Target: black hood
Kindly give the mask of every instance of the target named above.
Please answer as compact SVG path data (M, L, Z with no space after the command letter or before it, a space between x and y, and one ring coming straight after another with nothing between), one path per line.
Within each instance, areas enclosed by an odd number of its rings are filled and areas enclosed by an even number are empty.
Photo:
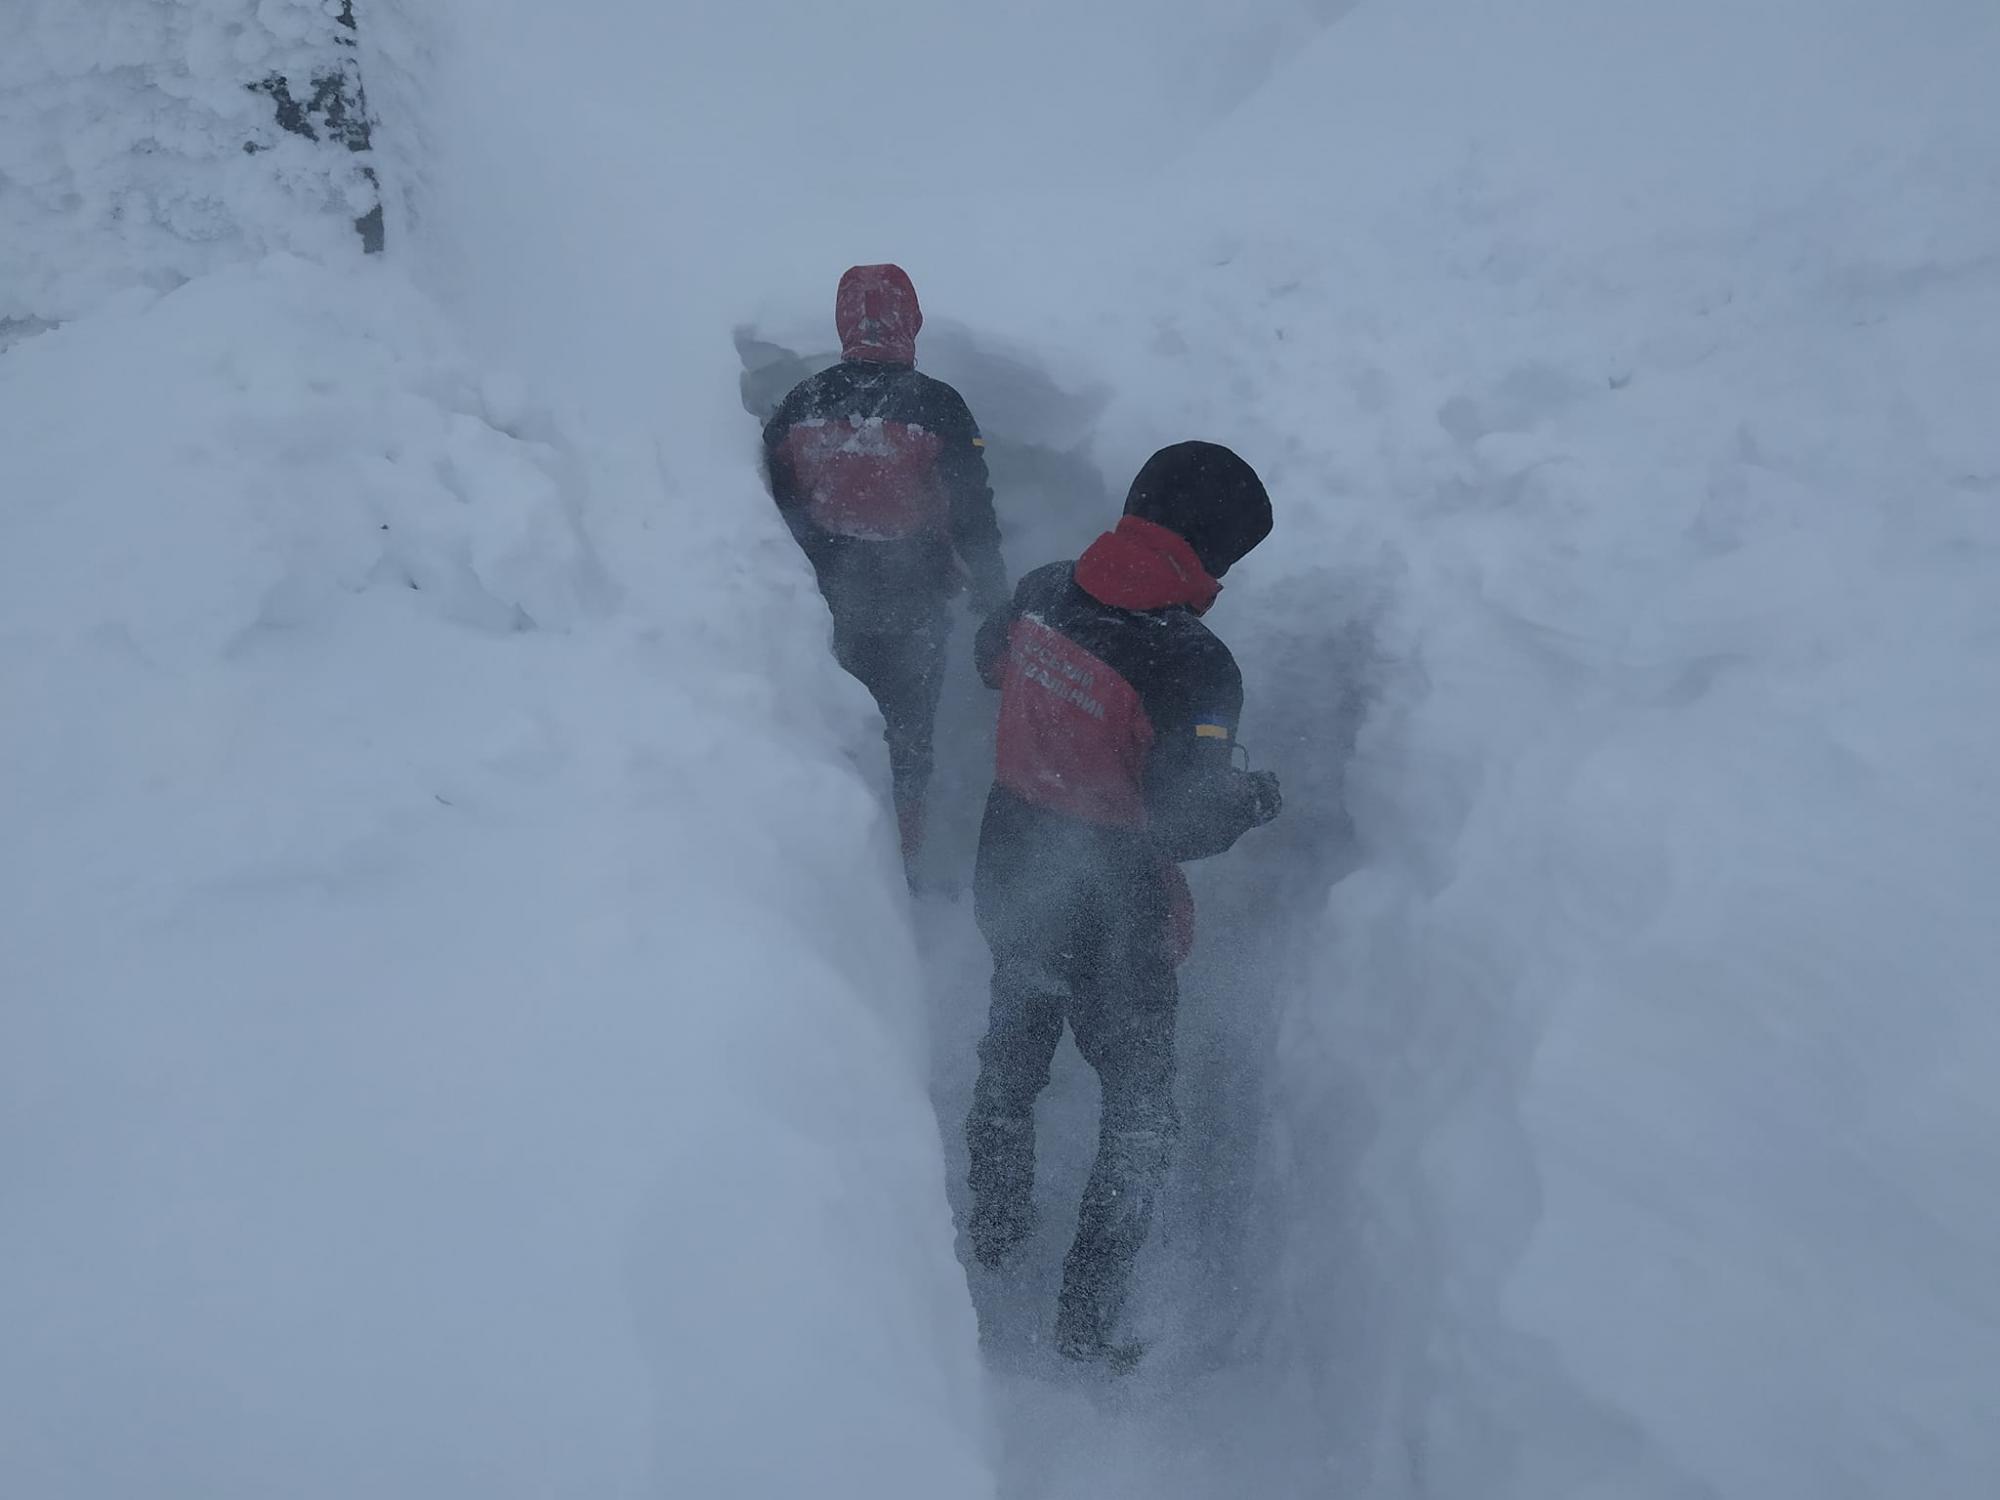
M1266 489L1250 465L1228 448L1207 442L1188 441L1157 451L1140 470L1128 494L1124 512L1167 528L1188 542L1211 575L1219 578L1272 531L1272 509Z

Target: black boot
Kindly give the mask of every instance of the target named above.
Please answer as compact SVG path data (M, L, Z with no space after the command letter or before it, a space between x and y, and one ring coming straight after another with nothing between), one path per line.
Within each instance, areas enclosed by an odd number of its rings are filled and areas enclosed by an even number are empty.
M1126 1298L1138 1252L1145 1242L1172 1145L1170 1131L1146 1129L1102 1132L1097 1158L1080 1211L1077 1237L1065 1261L1064 1281L1058 1303L1056 1345L1064 1356L1080 1361L1105 1360L1122 1369L1138 1359L1139 1345L1114 1343L1113 1333Z

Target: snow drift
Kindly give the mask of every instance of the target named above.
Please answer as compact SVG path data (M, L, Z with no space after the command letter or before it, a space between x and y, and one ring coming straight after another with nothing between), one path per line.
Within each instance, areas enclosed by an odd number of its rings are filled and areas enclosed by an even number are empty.
M1277 742L1324 690L1297 660L1297 639L1386 589L1370 715L1347 786L1364 868L1336 891L1265 1055L1257 1302L1253 1348L1313 1391L1323 1454L1371 1493L1983 1494L2000 1463L1981 1405L2000 1371L1993 1260L2000 1224L1975 1184L1994 1175L1994 1120L1976 1082L2000 1063L1995 950L1977 914L1995 899L1994 638L1996 379L1983 334L2000 311L2000 200L1985 169L2000 136L1981 78L2000 41L1984 7L1406 5L1360 10L1210 144L1202 231L1215 247L1147 300L1184 309L1174 340L1228 373L1175 384L1212 420L1250 418L1278 489L1327 499L1242 592L1292 590L1244 653L1268 665L1250 690Z
M0 647L5 696L0 1046L7 1229L0 1250L0 1489L32 1496L633 1492L985 1493L972 1350L925 1080L921 993L890 837L871 789L876 747L859 690L824 668L824 613L750 474L731 463L703 497L667 484L647 433L597 430L465 360L456 334L397 269L364 263L340 200L317 260L270 252L262 187L245 192L228 142L175 168L226 234L164 249L19 216L12 249L53 292L30 308L62 323L0 357L0 449L8 454ZM78 104L124 122L179 73L171 46L113 99ZM98 15L107 36L137 48L159 7ZM247 5L198 12L248 39L279 11ZM42 36L53 50L75 18L51 5ZM244 44L228 55L253 79L265 53ZM144 172L107 155L89 173Z

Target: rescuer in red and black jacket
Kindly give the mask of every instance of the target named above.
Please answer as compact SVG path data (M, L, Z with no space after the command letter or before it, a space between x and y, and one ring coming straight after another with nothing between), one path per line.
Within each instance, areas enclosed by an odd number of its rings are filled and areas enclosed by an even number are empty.
M1119 1353L1108 1343L1179 1127L1172 1096L1177 967L1192 940L1192 906L1178 863L1220 853L1280 810L1276 777L1235 767L1232 754L1244 693L1234 657L1200 619L1219 594L1222 574L1270 533L1271 503L1254 470L1226 447L1190 441L1157 452L1136 476L1121 521L1072 563L1051 564L1022 578L1009 605L982 626L976 652L983 678L1001 691L994 785L987 804L975 878L975 914L995 958L991 1016L967 1132L974 1206L968 1229L978 1259L997 1267L1032 1228L1033 1112L1066 1020L1103 1086L1100 1144L1058 1300L1057 1344L1066 1355L1086 1359Z
M1005 603L1006 579L980 431L957 390L914 369L921 310L910 278L896 265L852 267L840 280L835 308L844 359L794 388L765 427L764 450L774 500L813 567L833 618L835 656L874 696L883 715L904 855L913 859L921 839L951 600L968 586L982 615Z

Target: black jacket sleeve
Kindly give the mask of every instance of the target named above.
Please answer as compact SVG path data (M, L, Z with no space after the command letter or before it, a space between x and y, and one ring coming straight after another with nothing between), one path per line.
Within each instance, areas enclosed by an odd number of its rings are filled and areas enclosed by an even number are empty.
M975 607L990 612L1006 599L1007 582L985 453L985 442L963 398L949 386L934 381L935 428L944 443L938 460L938 474L949 504L950 526L954 547L970 573Z
M782 517L796 540L810 554L818 534L806 512L806 498L799 488L797 477L785 449L786 438L804 411L806 384L802 383L789 394L763 429L763 447L765 467L772 496Z
M1248 775L1233 765L1233 751L1244 698L1240 672L1226 647L1210 635L1192 656L1170 699L1154 717L1155 738L1146 768L1146 793L1151 834L1164 856L1178 863L1223 853L1260 820L1258 796Z
M975 637L974 663L982 682L988 689L1000 690L1004 679L1004 660L1013 623L1020 611L1011 603L989 615L980 626Z

